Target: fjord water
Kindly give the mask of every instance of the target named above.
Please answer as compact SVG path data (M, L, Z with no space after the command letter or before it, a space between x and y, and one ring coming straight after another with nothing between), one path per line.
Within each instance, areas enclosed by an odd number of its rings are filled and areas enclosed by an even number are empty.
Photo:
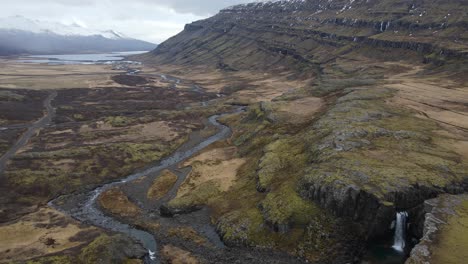
M108 62L123 61L126 56L142 54L149 51L133 51L131 52L117 52L107 53L85 54L73 54L51 55L36 55L24 57L19 61L27 63L37 63L60 64L100 64Z

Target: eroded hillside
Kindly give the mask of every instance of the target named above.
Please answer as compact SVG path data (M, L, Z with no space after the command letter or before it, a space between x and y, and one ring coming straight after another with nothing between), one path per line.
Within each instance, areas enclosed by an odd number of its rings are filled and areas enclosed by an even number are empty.
M437 61L455 58L467 58L466 14L467 2L458 0L442 1L420 1L404 0L394 1L332 0L319 0L317 1L275 1L235 6L223 10L216 16L187 25L182 33L165 42L153 52L159 62L172 63L203 63L217 66L227 70L277 67L295 68L301 70L330 60L339 55L344 55L358 48L369 55L384 56L388 59L397 59L408 55L408 51L416 51L424 56L426 60Z

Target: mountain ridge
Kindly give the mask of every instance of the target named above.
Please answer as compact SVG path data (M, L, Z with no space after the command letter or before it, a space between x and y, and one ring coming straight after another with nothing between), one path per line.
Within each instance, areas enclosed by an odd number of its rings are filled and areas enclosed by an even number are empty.
M390 1L358 0L324 0L312 1L294 0L286 1L258 2L233 6L222 10L213 17L186 25L185 30L162 44L152 52L158 62L180 64L213 62L226 64L241 68L259 64L258 59L253 59L251 64L246 65L246 61L240 62L231 54L224 56L222 48L218 51L218 47L226 48L231 46L228 41L243 44L243 48L238 50L239 54L245 53L247 48L255 56L261 55L269 58L259 60L271 66L268 61L284 61L283 59L290 59L297 62L313 61L318 62L335 57L348 51L361 49L368 47L390 49L402 54L409 51L428 61L440 63L447 59L468 58L468 37L464 30L468 24L464 11L468 8L468 2L456 0L431 2L426 0L417 1L407 0ZM203 53L207 58L196 58ZM278 58L278 53L283 54L284 58ZM223 57L222 63L218 57ZM291 66L292 62L285 65ZM237 48L233 46L231 51Z
M150 50L156 47L156 44L131 38L113 30L100 31L86 28L76 24L69 25L53 22L34 20L19 16L4 18L0 19L0 55L39 54L70 53L85 53L102 52L125 51L135 51Z

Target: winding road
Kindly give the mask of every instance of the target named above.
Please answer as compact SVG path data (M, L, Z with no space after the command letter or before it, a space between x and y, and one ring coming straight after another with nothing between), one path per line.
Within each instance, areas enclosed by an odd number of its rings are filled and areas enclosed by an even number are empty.
M50 124L55 114L55 110L51 104L57 95L57 91L52 91L49 95L44 101L44 106L46 109L46 114L42 118L28 126L22 125L13 126L7 128L28 128L27 130L15 143L0 159L0 175L3 175L7 162L16 154L19 149L25 146L33 135L40 129Z

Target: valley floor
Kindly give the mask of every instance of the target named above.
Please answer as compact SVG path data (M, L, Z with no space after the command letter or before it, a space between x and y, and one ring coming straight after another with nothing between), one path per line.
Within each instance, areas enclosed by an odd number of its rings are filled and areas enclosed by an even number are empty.
M230 71L193 66L157 65L145 64L136 68L142 71L137 75L126 75L124 71L101 65L40 66L7 60L0 60L0 156L16 146L21 146L0 169L0 263L93 263L99 259L104 263L141 263L147 253L138 242L119 234L72 219L65 213L80 205L80 196L101 185L118 180L157 162L177 151L190 149L219 131L207 121L210 116L228 112L218 120L232 129L232 135L207 147L175 165L107 190L97 199L98 207L108 215L154 235L158 244L158 257L165 263L301 263L305 262L330 263L356 261L365 253L365 238L386 236L394 231L388 229L397 210L408 210L414 220L423 202L444 192L461 193L468 171L468 89L466 77L430 65L362 60L344 56L323 66L323 76L296 77L292 72ZM52 112L45 106L52 93L53 117L37 127L34 123ZM433 250L438 260L445 256L439 252L451 245L442 232L441 249ZM31 126L36 128L24 144L16 144ZM48 206L48 202L59 197L54 207L62 208L64 213ZM411 237L422 238L421 230L411 230ZM235 111L242 104L246 111Z

